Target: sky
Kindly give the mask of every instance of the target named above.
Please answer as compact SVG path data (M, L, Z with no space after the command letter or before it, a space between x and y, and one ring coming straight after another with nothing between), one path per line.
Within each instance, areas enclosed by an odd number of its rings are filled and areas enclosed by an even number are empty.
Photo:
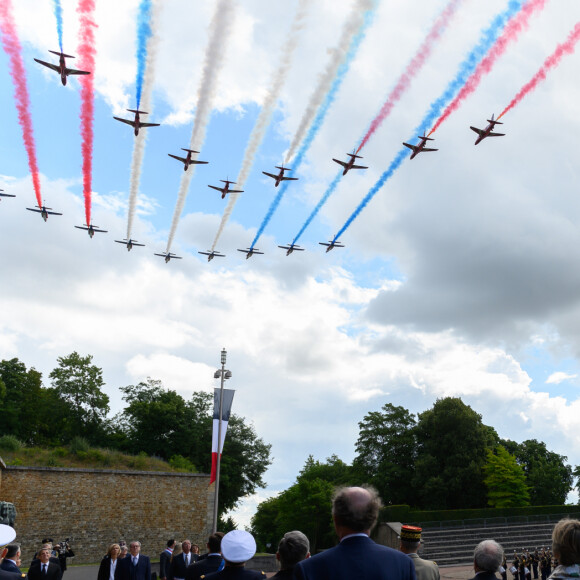
M17 196L0 200L1 277L0 359L18 358L43 373L45 384L60 355L91 354L103 373L113 415L124 407L119 388L151 377L188 398L194 390L212 391L222 348L227 348L228 387L236 390L232 411L252 422L259 436L272 445L273 462L264 476L268 486L245 500L232 515L241 526L247 525L259 502L291 486L309 454L322 461L334 453L348 463L354 458L359 421L388 402L421 413L443 396L460 397L505 439L540 439L574 466L580 464L580 240L578 70L579 54L566 55L538 87L502 117L504 137L486 139L475 147L471 125L484 129L492 112L497 117L580 20L580 4L575 0L546 0L468 98L432 135L437 151L406 158L339 239L344 246L327 253L319 243L332 239L401 150L403 141L416 143L416 129L495 16L507 7L507 0L464 0L405 93L360 152L368 169L349 171L298 241L305 251L289 255L276 246L290 244L340 169L332 158L344 159L357 146L448 0L318 0L304 3L219 0L221 11L215 20L217 1L166 0L155 7L146 120L162 125L147 129L131 236L147 246L130 250L113 241L127 238L134 136L132 128L112 119L136 107L138 0L98 0L95 13L94 126L91 221L108 232L91 237L75 227L85 223L80 127L81 87L78 76L63 87L57 74L32 59L55 61L59 44L52 0L13 2L15 25L22 47L43 201L63 216L42 217L25 209L36 204L6 53L0 49L0 189ZM210 250L229 200L206 186L239 176L248 142L279 71L287 70L245 182L214 249L226 255L210 262L197 252ZM286 158L307 111L326 73L335 94L298 167ZM250 247L279 189L263 173L286 161L294 176L254 247L265 253L248 258L236 250ZM184 165L166 155L190 147L193 128L204 164L190 169L182 213L175 216ZM76 1L62 0L63 50L78 56L79 20ZM357 50L341 54L337 46L359 33ZM171 251L183 259L163 261L173 227Z

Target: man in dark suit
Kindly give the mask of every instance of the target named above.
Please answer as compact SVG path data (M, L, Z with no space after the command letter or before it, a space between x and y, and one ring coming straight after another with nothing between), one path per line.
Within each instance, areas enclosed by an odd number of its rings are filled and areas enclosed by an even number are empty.
M115 574L115 580L151 580L151 566L149 557L140 554L141 544L137 541L132 541L129 546L129 554L117 563Z
M170 578L173 580L184 580L188 566L197 560L199 556L192 554L191 549L192 545L190 540L186 539L182 541L182 547L183 553L180 554L172 559L170 569Z
M203 576L217 571L221 569L223 563L223 559L221 553L221 541L224 535L222 532L217 532L209 536L207 544L208 553L206 557L195 562L188 567L185 576L185 580L199 580Z
M28 572L28 580L61 580L62 576L62 571L59 564L56 564L51 561L51 550L48 548L42 548L38 555L38 561L31 565Z
M502 563L503 557L503 547L493 540L484 540L477 545L474 551L474 570L476 573L472 580L500 580L496 577L496 573Z
M161 553L160 558L160 580L165 580L169 574L169 570L173 551L176 542L175 539L167 540L167 546L165 550Z
M17 544L8 544L5 548L6 552L3 560L0 566L0 570L21 574L21 572L17 564L17 561L20 557L20 546Z
M416 580L415 570L412 560L406 555L385 546L379 545L370 539L369 535L377 519L381 503L376 490L366 487L347 487L338 490L333 500L332 515L336 532L340 541L338 545L312 557L297 563L294 568L294 577L299 580L363 580L367 579L380 580Z

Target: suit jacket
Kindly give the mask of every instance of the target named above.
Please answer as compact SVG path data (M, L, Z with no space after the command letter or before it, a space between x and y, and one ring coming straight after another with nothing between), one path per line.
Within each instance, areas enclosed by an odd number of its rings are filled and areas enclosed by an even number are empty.
M222 559L221 555L211 555L190 565L187 569L185 579L188 580L199 580L201 576L216 572L222 563Z
M169 571L171 560L172 554L165 549L160 556L160 575L159 573L160 578L165 578L169 575Z
M249 570L244 567L235 567L227 566L219 572L212 573L205 576L205 580L265 580L266 576L264 572L260 572L253 570Z
M12 572L16 573L21 574L20 570L13 561L6 559L4 559L0 565L0 569L8 572Z
M126 557L118 561L115 572L115 580L151 580L151 566L149 557L141 554L139 556L137 566L133 566L131 554L129 553Z
M49 561L47 569L47 575L45 576L42 575L42 564L39 559L38 563L30 567L27 576L29 580L61 580L62 576L62 571L59 565Z
M440 575L438 567L436 563L432 561L425 560L421 558L415 553L407 554L412 560L415 566L415 569L417 580L440 580Z
M109 580L110 576L111 558L109 555L105 555L101 561L98 572L97 580ZM117 567L121 560L117 558Z
M187 570L187 566L185 562L185 553L180 553L171 560L170 571L167 577L174 578L185 578ZM198 556L190 552L189 557L190 564L197 561Z
M487 572L479 572L471 579L469 580L501 580L496 577L495 573Z
M380 580L416 580L415 568L412 561L407 555L387 547L377 544L367 536L352 536L344 539L336 546L310 558L297 563L294 569L295 578L299 580L363 580L367 579Z

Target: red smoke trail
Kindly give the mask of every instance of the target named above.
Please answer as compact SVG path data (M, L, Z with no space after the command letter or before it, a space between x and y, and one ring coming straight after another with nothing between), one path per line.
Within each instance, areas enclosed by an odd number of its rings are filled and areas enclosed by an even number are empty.
M454 99L446 108L429 133L429 135L435 132L440 125L454 112L467 97L476 90L484 75L489 73L493 67L496 61L505 51L511 42L515 41L520 33L529 25L529 19L535 11L543 9L547 0L529 0L522 8L507 24L502 34L497 40L486 56L481 61L473 73Z
M12 0L1 0L0 5L0 30L2 34L2 41L4 49L10 60L10 71L15 91L15 97L19 120L22 130L24 143L28 158L28 162L38 206L42 206L42 200L34 137L30 112L30 104L26 80L25 70L19 41L12 12Z
M499 116L498 120L507 112L520 102L527 94L536 88L539 83L545 79L548 71L558 65L560 61L565 54L573 54L576 44L580 38L580 22L578 22L570 33L565 43L559 44L553 54L548 57L544 62L542 66L534 76L518 93L515 97Z
M359 152L388 116L396 103L400 100L401 97L423 65L431 53L435 43L443 33L462 0L450 0L449 3L434 23L429 33L419 48L416 54L407 67L394 88L389 95L378 114L372 122L369 128L357 150Z
M80 20L79 45L78 49L79 57L78 65L81 70L89 70L92 74L80 76L81 90L81 109L80 118L81 122L82 150L83 193L85 204L85 217L87 225L91 223L92 164L93 152L94 91L95 43L95 30L96 26L94 19L95 0L80 0L77 10Z

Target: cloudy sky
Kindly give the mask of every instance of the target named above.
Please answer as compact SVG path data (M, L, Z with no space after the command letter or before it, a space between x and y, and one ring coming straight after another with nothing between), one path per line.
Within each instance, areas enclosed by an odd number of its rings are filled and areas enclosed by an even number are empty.
M443 0L383 0L379 2L333 103L280 204L256 245L264 254L247 259L236 249L250 246L278 190L264 174L283 162L311 99L348 29L358 26L357 10L372 2L340 0L310 2L295 37L296 45L272 118L240 195L215 249L227 255L209 262L196 252L211 248L227 202L206 185L238 177L248 140L269 91L299 3L240 0L224 16L217 42L210 43L216 1L163 0L154 27L158 40L150 81L149 120L162 125L148 130L132 236L147 246L129 251L113 240L126 238L134 136L131 128L112 119L135 107L138 0L98 0L96 9L95 126L92 208L93 223L109 231L91 238L72 226L84 224L79 121L80 83L74 78L63 88L58 75L34 62L34 57L50 61L59 44L52 1L14 2L14 16L23 51L44 203L63 214L44 221L26 208L36 203L15 103L7 55L0 51L2 129L0 133L0 188L17 196L0 201L1 278L0 358L17 357L47 376L58 358L75 350L102 366L113 413L123 407L119 388L151 376L187 397L195 390L212 390L222 347L227 348L235 412L253 422L259 435L272 444L273 464L266 474L267 488L245 502L233 516L246 525L258 502L291 485L309 453L322 460L334 453L351 462L360 419L389 402L420 413L443 396L460 396L504 437L520 441L535 437L579 465L580 249L578 55L567 55L539 87L503 117L505 136L473 146L476 136L468 126L484 127L491 113L499 114L580 19L580 4L575 0L546 1L469 98L434 134L439 151L405 161L339 240L346 246L327 253L317 242L332 239L417 127L495 15L506 8L506 0L464 0L432 54L392 113L361 152L368 170L348 173L299 241L305 250L288 256L276 246L291 242L339 169L331 158L343 158L356 146L447 2ZM210 86L208 122L199 157L210 164L195 168L170 250L184 259L166 262L152 253L166 251L184 171L168 154L189 146L201 95ZM78 55L78 18L75 1L62 0L64 52ZM213 72L207 78L208 46L219 52Z

